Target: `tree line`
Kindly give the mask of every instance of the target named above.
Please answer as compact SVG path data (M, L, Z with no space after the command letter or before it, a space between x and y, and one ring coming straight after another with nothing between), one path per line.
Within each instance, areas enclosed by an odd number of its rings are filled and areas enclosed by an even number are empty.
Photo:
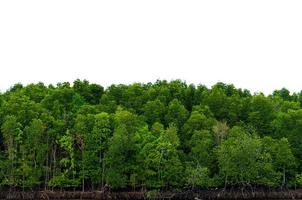
M31 188L48 189L80 189L84 190L101 188L106 185L114 189L126 188L135 190L139 188L154 189L189 188L264 187L274 188L283 187L299 187L302 183L302 93L291 93L286 89L277 90L267 96L261 93L251 94L249 90L238 89L231 85L219 83L209 88L203 85L189 85L180 80L167 81L161 80L146 84L136 83L129 85L112 85L105 89L100 85L92 84L85 80L76 80L71 84L67 82L47 86L41 83L24 86L18 83L0 95L0 187L27 189Z

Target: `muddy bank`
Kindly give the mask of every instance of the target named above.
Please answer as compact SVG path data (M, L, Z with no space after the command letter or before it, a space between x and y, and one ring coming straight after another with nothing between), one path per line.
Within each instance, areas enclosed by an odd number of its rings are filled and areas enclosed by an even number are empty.
M302 189L295 190L271 191L253 191L255 192L247 191L234 191L212 190L189 191L179 192L162 192L158 193L154 192L114 192L94 191L88 192L54 191L33 191L29 192L11 191L0 191L0 199L32 200L41 199L83 199L89 199L112 200L143 200L147 199L158 200L164 199L175 200L190 200L221 199L287 199L302 199Z

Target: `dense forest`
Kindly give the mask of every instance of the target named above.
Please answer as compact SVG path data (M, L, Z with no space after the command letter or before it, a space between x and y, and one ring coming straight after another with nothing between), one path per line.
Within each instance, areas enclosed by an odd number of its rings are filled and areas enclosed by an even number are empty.
M286 89L277 90L267 96L261 93L252 94L248 90L238 89L231 85L219 83L209 88L203 85L189 85L179 80L170 81L161 80L146 84L136 83L129 85L112 85L105 89L99 85L76 79L72 84L66 82L47 86L42 83L26 85L16 84L7 91L0 94L0 185L5 188L30 189L64 189L91 190L107 186L113 189L137 190L142 188L149 189L252 187L280 188L289 187L299 187L302 183L302 93L291 93Z

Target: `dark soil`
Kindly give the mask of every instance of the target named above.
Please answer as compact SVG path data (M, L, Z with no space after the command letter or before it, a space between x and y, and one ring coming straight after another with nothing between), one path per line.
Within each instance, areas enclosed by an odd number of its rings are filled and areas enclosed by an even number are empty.
M147 199L158 200L186 200L227 199L262 199L260 200L269 199L302 199L302 189L295 190L281 190L267 191L261 190L253 191L244 191L236 190L238 191L215 190L202 190L194 191L172 192L129 192L121 191L123 192L114 191L116 192L102 191L91 191L87 192L73 191L29 191L25 192L17 191L0 191L0 199L32 200L45 199L45 200L52 199L90 199L113 200L143 200Z

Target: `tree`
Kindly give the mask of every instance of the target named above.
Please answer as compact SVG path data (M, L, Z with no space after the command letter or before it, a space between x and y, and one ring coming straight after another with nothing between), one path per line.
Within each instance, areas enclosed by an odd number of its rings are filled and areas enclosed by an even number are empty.
M263 138L263 143L265 151L271 155L272 159L273 166L275 171L281 175L282 173L282 177L281 186L285 186L287 182L287 177L291 175L291 176L295 176L291 173L295 166L295 159L290 147L290 145L287 139L285 138L277 139L273 139L270 137L267 137Z
M299 169L300 171L302 168L302 164L300 160L302 159L302 151L301 149L302 145L301 141L302 139L301 135L302 123L301 118L302 120L302 111L301 109L299 110L290 110L286 113L282 112L277 113L276 118L272 123L273 131L274 129L273 136L277 138L281 138L286 137L291 146L292 151L295 157L297 158Z
M125 125L119 125L115 130L109 144L109 149L107 155L107 160L106 162L108 166L107 177L107 183L114 188L121 188L125 187L128 183L129 177L127 176L130 172L130 165L128 159L132 159L130 157L132 150L131 142L126 128Z
M106 92L105 94L103 94L100 100L100 107L103 112L112 113L116 112L117 104L114 98L109 96Z
M40 114L42 111L42 109L40 105L31 100L20 92L16 92L16 93L9 94L11 95L5 97L1 108L1 115L3 116L7 116L12 115L10 116L15 116L16 120L24 126L24 127L30 124L30 122L34 119L38 119Z
M165 111L165 107L163 103L160 100L156 99L158 100L150 101L149 101L144 105L143 110L143 115L146 119L146 122L150 125L154 124L156 122L162 122L164 117Z
M204 95L204 104L209 106L214 115L217 120L222 120L220 121L226 120L224 121L228 120L228 113L229 115L228 106L228 98L223 89L218 87L213 86L211 90L207 92L208 93Z
M58 186L71 187L77 187L79 184L79 180L76 176L76 167L75 156L74 143L74 139L69 130L67 130L65 135L62 136L58 141L59 146L65 151L65 156L60 160L60 164L62 171L58 174L57 174L49 181L49 185L54 187Z
M200 187L207 187L211 186L211 180L209 177L209 171L207 167L203 167L199 166L195 167L189 166L186 169L186 183L193 188L197 186Z
M94 146L90 147L90 141L93 141L91 134L94 124L94 115L89 112L88 113L78 114L75 120L74 130L73 131L75 135L75 141L78 146L81 153L81 165L80 176L82 184L82 191L86 190L85 189L85 180L87 179L91 181L90 178L89 170L88 169L92 167L90 166L98 166L92 161L96 160L92 158L97 157L95 154L97 152L91 152L87 149L90 148L97 148L97 146ZM90 172L92 176L95 176L95 173Z
M20 144L22 143L22 139L23 133L21 124L17 122L17 120L15 116L7 116L4 121L4 122L1 127L1 132L3 133L4 139L4 143L6 147L6 151L8 162L6 166L7 167L8 167L6 170L6 174L9 174L7 178L3 180L5 182L2 182L3 185L18 186L19 178L18 176L17 178L17 168L19 167L19 163L20 157L18 156L19 152L18 152Z
M248 121L251 125L255 127L258 133L262 135L270 134L272 130L271 124L274 118L274 107L273 103L270 99L265 97L265 96L261 94L252 97L249 108L250 108L250 110L248 116Z
M27 171L27 177L23 177L23 181L25 185L30 185L28 186L37 185L40 183L41 176L43 175L44 165L46 158L48 147L47 141L45 139L45 128L43 122L39 119L33 119L29 126L25 127L24 132L22 147L21 152L22 150L23 170Z
M190 141L190 145L192 149L189 155L195 165L203 167L207 167L210 168L213 159L213 155L212 154L215 144L213 135L207 130L201 130L199 131L194 131L194 133Z
M246 184L252 184L257 182L258 172L258 160L260 160L261 156L259 149L261 149L261 141L248 135L241 127L233 127L230 131L230 133L227 139L221 143L217 150L217 157L219 165L220 173L224 176L225 182L225 186L228 184L238 184L242 186Z
M302 184L302 134L302 111L301 107L302 92L292 94L286 89L276 90L272 95L252 94L247 90L235 88L232 84L217 83L210 89L203 85L196 86L180 80L158 80L154 83L142 83L111 85L105 91L102 86L77 79L72 85L67 82L46 86L42 83L25 85L17 84L0 96L0 184L8 189L25 190L51 189L58 188L62 190L77 189L81 186L83 191L107 186L118 190L122 189L163 190L180 189L187 186L194 188L232 187L249 188L257 187L278 188L290 187Z
M122 110L118 110L115 114L114 119L114 125L115 127L112 138L110 139L108 153L106 153L108 159L106 162L108 165L107 177L107 181L112 187L117 188L123 187L127 186L130 182L131 177L135 175L136 163L136 159L138 151L135 144L135 133L145 126L145 125L138 116L130 112Z
M44 99L48 92L48 90L46 86L42 83L41 82L37 84L30 84L25 87L21 90L23 94L24 94L30 98L30 100L35 101L33 102L39 103Z
M142 156L145 158L144 163L145 163L147 186L160 187L177 186L182 182L181 175L183 167L180 161L177 148L178 148L180 144L179 139L177 135L177 129L173 125L166 129L168 130L162 132L159 138L153 142L146 144L143 148L141 152Z
M279 90L275 90L273 93L274 98L275 97L279 97L283 99L285 101L290 101L292 98L290 94L290 91L285 88L283 88Z
M214 125L212 129L215 139L217 145L219 145L223 140L224 139L225 139L228 133L229 128L226 123L227 122L217 122L216 125Z
M98 159L97 166L99 166L100 170L96 170L94 171L99 173L95 173L94 180L100 173L101 175L101 185L104 186L105 170L106 162L105 164L106 158L106 151L108 150L109 140L112 134L111 120L109 114L102 112L102 113L95 115L95 121L94 126L92 132L92 137L89 138L95 143L89 145L97 154ZM93 179L92 178L92 182L96 183L98 181L93 181Z
M190 116L183 126L181 132L179 136L180 137L184 152L186 153L190 152L191 146L189 142L191 139L194 132L194 131L205 130L210 130L214 124L215 122L216 121L212 118L207 118L204 114L197 111L192 111Z
M104 89L102 86L95 84L88 84L90 83L86 80L82 81L78 79L73 83L73 89L85 99L85 101L89 103L90 104L94 105L99 103L102 95L104 91Z
M165 117L166 126L167 125L171 123L174 123L178 129L180 129L187 119L189 114L185 107L176 99L173 99L169 104L167 109L167 113Z

